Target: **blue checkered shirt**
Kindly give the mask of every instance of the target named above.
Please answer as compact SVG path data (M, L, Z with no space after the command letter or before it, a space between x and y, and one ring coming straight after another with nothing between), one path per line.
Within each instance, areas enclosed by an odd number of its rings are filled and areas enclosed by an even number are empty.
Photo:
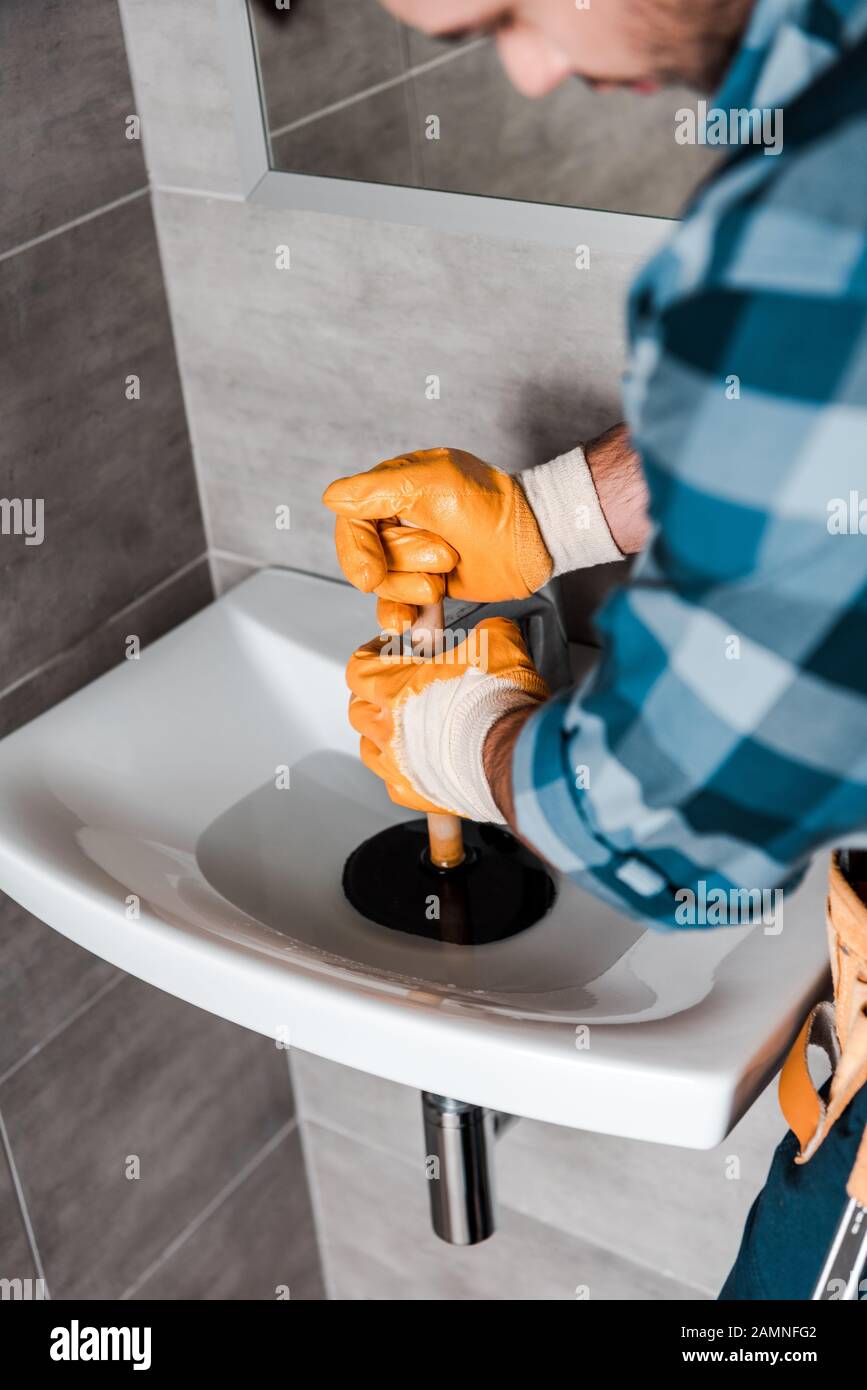
M713 108L784 109L782 151L768 155L760 145L740 143L692 203L669 245L642 271L630 301L631 358L624 389L627 422L650 486L653 538L626 585L613 593L597 617L603 656L587 683L557 696L529 720L516 745L513 775L518 829L549 861L596 895L659 928L684 926L683 889L696 895L792 887L820 847L867 844L867 0L761 0Z

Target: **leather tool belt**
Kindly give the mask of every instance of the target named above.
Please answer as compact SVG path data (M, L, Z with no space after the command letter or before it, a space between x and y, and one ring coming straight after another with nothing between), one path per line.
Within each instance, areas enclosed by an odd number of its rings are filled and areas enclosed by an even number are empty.
M780 1104L787 1121L799 1141L800 1152L795 1161L804 1164L811 1159L859 1089L867 1083L867 908L844 876L838 852L831 857L826 918L835 1000L818 1004L809 1015L782 1069L779 1086ZM809 1072L807 1053L809 1045L821 1046L830 1060L833 1072L827 1103L819 1094ZM867 1208L867 1128L847 1184L848 1196Z

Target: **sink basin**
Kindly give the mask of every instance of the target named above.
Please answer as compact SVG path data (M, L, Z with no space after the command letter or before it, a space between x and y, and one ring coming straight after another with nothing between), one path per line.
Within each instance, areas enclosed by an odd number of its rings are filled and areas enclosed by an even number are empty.
M361 764L347 717L343 668L350 650L374 631L373 601L339 583L274 568L259 573L159 641L0 743L0 888L56 930L124 970L207 1010L291 1045L399 1082L507 1112L586 1129L695 1147L717 1144L765 1085L826 979L823 921L826 867L819 861L785 906L785 929L775 936L758 927L663 935L649 932L562 879L550 914L518 937L480 947L447 945L380 927L359 916L343 897L340 874L349 851L377 830L407 818Z

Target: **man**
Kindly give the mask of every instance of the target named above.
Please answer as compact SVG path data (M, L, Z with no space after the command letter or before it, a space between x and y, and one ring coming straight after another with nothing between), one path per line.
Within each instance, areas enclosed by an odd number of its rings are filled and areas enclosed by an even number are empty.
M537 852L595 894L659 928L678 928L678 892L793 887L819 848L865 842L867 823L867 506L859 493L867 462L867 0L598 0L581 10L570 0L530 0L506 6L486 0L386 0L394 14L431 32L493 31L506 69L522 92L539 96L575 73L598 83L643 87L684 78L713 98L712 109L735 114L744 138L694 201L668 247L642 272L630 303L631 361L623 392L627 425L515 480L456 450L425 450L332 485L324 498L337 514L337 549L349 580L378 594L380 626L399 630L441 594L492 601L522 596L563 571L642 550L629 584L611 596L597 619L604 647L599 667L584 686L546 701L529 661L495 618L495 657L481 673L469 657L450 667L387 661L373 642L349 662L350 718L362 736L362 755L401 804L509 823ZM781 1145L723 1296L810 1298L867 1120L867 1043L852 1044L867 1003L867 923L847 935L837 925L838 1031L849 1049L845 1084L825 1116L804 1075L789 1075L787 1091L806 1166L796 1166L793 1135ZM776 127L775 151L757 141L752 108ZM857 1190L867 1202L867 1140Z

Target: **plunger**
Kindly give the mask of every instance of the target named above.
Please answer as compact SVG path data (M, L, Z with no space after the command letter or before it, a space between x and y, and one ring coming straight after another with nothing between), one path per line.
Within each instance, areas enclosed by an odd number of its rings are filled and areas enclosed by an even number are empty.
M437 813L388 828L362 843L349 857L344 868L343 890L351 905L366 918L388 928L458 945L480 946L507 938L535 924L550 909L555 897L555 886L543 864L519 841L498 826L465 822L455 814ZM433 655L446 627L442 601L422 608L412 630L412 640Z
M460 816L442 813L428 813L427 818L430 862L439 870L452 870L459 866L465 858L462 826ZM437 641L441 641L445 630L444 606L441 600L436 603L422 607L411 633L413 641L419 643L423 651L435 654Z

